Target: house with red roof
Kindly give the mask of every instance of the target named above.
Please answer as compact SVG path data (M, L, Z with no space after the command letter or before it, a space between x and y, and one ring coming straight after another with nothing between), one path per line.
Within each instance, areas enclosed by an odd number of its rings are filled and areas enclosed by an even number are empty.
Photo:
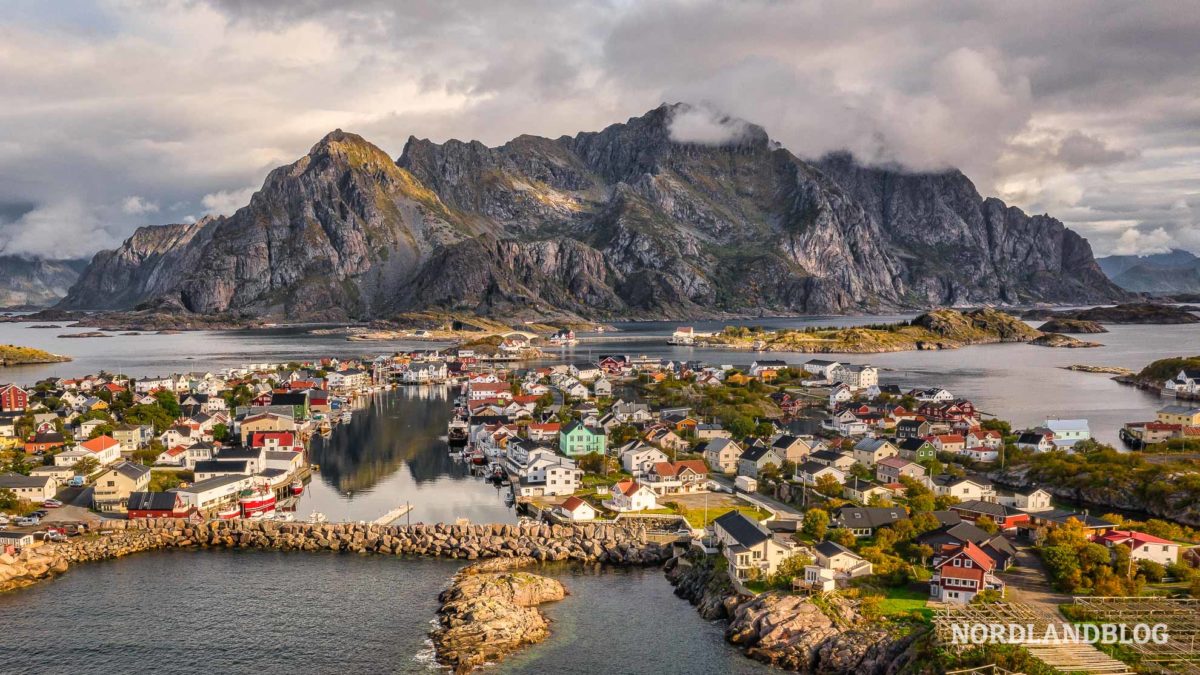
M959 453L966 449L966 441L963 435L957 434L942 434L940 435L935 435L928 439L934 446L938 452L944 452Z
M669 494L700 492L707 490L708 467L703 460L683 460L675 462L657 462L653 464L643 477L647 486L658 496Z
M88 451L97 460L102 467L113 463L121 459L121 444L110 436L102 435L95 438L83 442L78 445L79 449Z
M955 604L968 604L977 594L987 590L997 590L1003 595L1005 583L993 574L997 564L986 552L973 542L968 541L960 545L947 549L935 564L933 577L930 582L930 595L932 600Z
M657 502L655 493L647 487L635 480L627 479L614 484L610 491L610 498L603 502L604 507L616 512L632 512L648 510L657 508Z
M564 518L572 522L587 522L595 519L596 513L594 508L590 504L578 497L574 496L569 496L558 508L559 514Z
M1180 546L1174 542L1145 533L1129 530L1111 530L1101 534L1095 534L1090 538L1094 543L1098 543L1112 549L1120 545L1126 545L1131 550L1130 557L1135 561L1149 560L1165 566L1176 562L1179 558Z

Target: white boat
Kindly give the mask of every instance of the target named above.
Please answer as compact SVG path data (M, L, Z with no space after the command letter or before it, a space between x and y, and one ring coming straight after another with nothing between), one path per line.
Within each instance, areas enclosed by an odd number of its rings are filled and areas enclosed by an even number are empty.
M274 516L274 521L285 522L293 522L295 518L294 514L289 512L276 512Z
M323 523L327 522L327 517L321 512L317 511L313 511L310 515L308 519L310 523Z

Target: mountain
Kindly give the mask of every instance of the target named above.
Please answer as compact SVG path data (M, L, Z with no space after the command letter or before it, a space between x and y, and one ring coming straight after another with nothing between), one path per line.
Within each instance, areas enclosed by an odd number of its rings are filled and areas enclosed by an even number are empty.
M1200 257L1182 249L1173 249L1166 253L1143 256L1127 255L1108 256L1097 261L1107 276L1120 287L1130 291L1161 294L1200 293Z
M37 307L49 307L64 297L88 264L87 260L51 260L0 254L0 308Z
M333 131L296 163L274 170L247 206L232 215L191 224L141 228L119 250L99 252L60 307L95 309L158 308L209 314L230 313L314 320L389 318L415 309L512 318L681 318L726 313L837 313L935 305L1036 302L1100 302L1125 297L1098 268L1086 241L1049 216L1032 216L981 195L961 172L921 173L861 166L843 154L808 163L772 142L761 127L737 121L735 136L719 146L674 141L671 121L687 105L666 105L607 129L552 139L524 135L494 149L477 142L409 140L397 161L355 134Z

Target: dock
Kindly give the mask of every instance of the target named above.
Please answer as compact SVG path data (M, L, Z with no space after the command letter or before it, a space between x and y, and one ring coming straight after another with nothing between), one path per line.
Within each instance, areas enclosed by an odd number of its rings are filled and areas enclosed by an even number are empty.
M408 514L412 509L412 505L406 503L395 508L389 511L382 516L372 521L372 524L379 525L389 525L400 518Z

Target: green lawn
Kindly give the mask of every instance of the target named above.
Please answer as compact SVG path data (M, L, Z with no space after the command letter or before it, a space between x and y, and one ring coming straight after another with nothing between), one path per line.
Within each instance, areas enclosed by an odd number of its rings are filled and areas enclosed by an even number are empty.
M902 614L909 614L915 611L923 615L928 621L932 616L932 610L925 607L929 597L928 592L907 587L883 588L884 598L880 604L880 611L883 616Z

